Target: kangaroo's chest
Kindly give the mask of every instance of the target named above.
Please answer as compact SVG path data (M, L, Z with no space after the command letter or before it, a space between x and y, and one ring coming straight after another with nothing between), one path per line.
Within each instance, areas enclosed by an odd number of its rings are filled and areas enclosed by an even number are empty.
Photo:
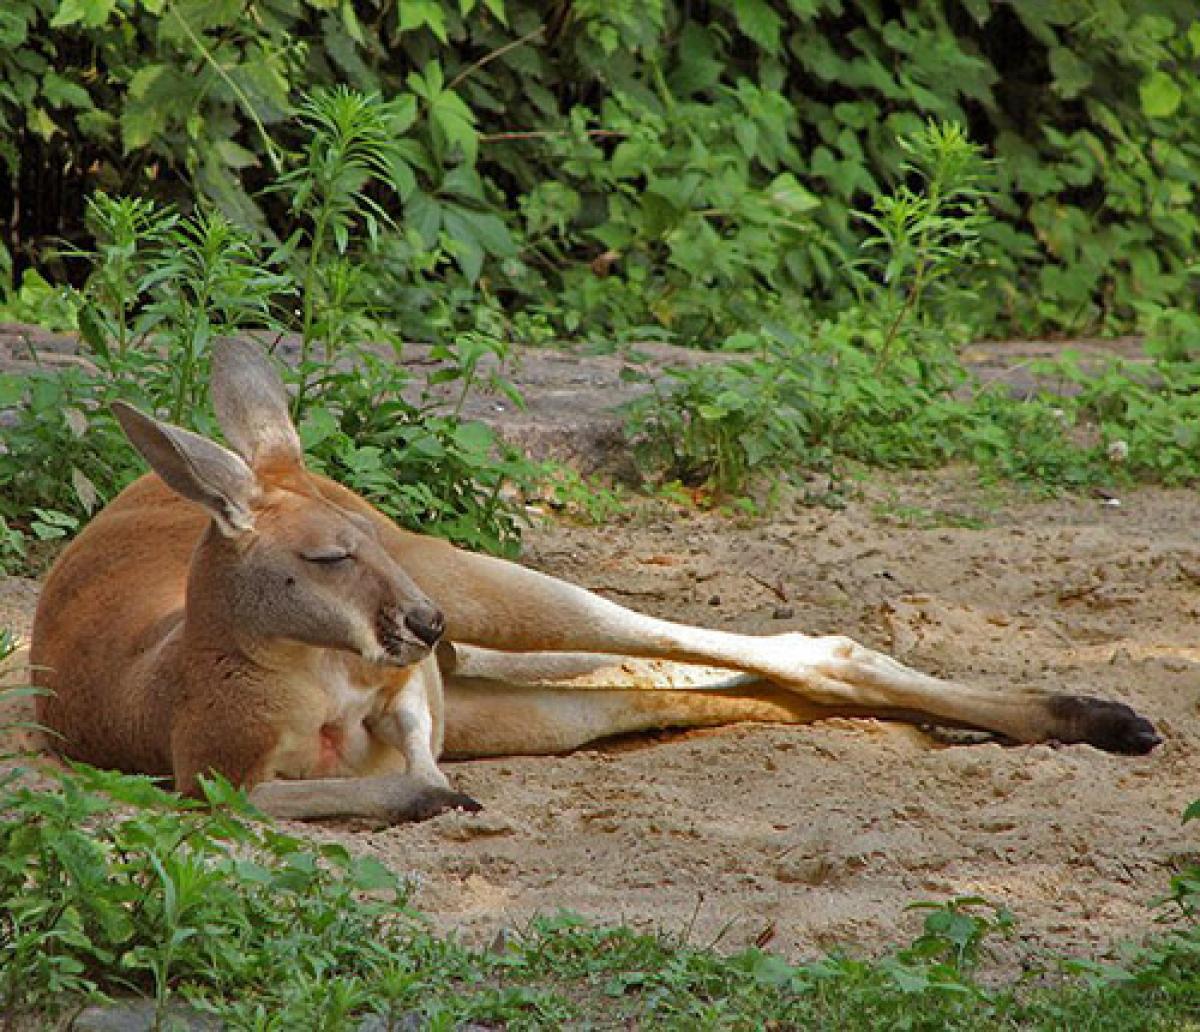
M395 765L387 763L388 754L394 752L372 733L371 727L387 710L396 694L413 671L344 661L341 656L335 656L297 684L298 694L304 696L304 703L294 707L276 753L275 769L277 777L298 778L347 777L382 770Z

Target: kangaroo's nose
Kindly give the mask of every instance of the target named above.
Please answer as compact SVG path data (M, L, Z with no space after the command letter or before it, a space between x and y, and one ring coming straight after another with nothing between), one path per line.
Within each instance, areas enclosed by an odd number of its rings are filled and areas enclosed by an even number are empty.
M443 613L438 609L430 605L417 605L407 611L404 618L404 623L408 630L424 644L431 647L436 644L441 637L445 629L445 619Z

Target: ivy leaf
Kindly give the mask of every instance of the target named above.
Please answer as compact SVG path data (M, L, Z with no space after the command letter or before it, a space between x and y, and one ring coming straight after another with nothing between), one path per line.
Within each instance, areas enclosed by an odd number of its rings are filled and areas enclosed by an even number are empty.
M1150 118L1167 118L1174 114L1181 104L1183 95L1179 86L1168 74L1160 70L1153 73L1142 82L1139 88L1139 95L1143 112Z
M1051 50L1049 59L1053 80L1052 90L1065 99L1071 99L1080 95L1092 82L1092 67L1076 53L1064 47L1056 47Z
M444 46L449 44L445 21L445 16L440 0L404 0L398 4L398 30L402 33L427 26Z
M87 91L79 85L53 71L48 71L42 82L42 94L53 107L61 107L67 105L76 108L88 109L94 107L91 98Z
M63 0L50 23L51 28L65 27L79 23L89 28L99 27L105 24L116 5L116 0Z
M768 53L773 54L778 52L782 20L765 0L733 0L732 9L740 31Z
M1200 798L1190 804L1185 810L1182 816L1182 821L1186 823L1193 820L1200 820Z

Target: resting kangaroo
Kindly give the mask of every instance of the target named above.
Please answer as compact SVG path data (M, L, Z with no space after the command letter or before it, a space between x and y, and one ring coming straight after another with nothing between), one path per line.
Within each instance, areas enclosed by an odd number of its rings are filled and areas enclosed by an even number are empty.
M179 791L196 792L198 775L216 771L251 790L251 799L268 813L303 818L344 815L410 820L474 801L452 790L436 763L442 751L459 756L566 751L603 736L653 728L713 725L743 720L805 722L830 714L899 716L988 729L1018 741L1087 742L1118 753L1145 754L1160 742L1151 724L1123 704L1075 695L981 690L927 676L843 637L754 636L697 628L640 615L565 582L400 529L350 490L306 470L284 387L269 357L253 343L228 340L214 350L212 384L215 411L231 448L119 405L115 411L130 440L154 470L127 488L65 550L47 579L36 613L31 656L36 681L53 692L39 701L39 719L58 734L62 753L94 764L173 777Z

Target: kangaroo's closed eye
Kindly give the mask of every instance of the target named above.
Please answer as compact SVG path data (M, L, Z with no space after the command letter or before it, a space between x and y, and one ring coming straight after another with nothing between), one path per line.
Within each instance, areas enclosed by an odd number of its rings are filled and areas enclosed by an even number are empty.
M343 549L328 549L326 550L317 550L301 553L301 558L310 563L326 565L334 565L347 562L353 558L351 553Z

